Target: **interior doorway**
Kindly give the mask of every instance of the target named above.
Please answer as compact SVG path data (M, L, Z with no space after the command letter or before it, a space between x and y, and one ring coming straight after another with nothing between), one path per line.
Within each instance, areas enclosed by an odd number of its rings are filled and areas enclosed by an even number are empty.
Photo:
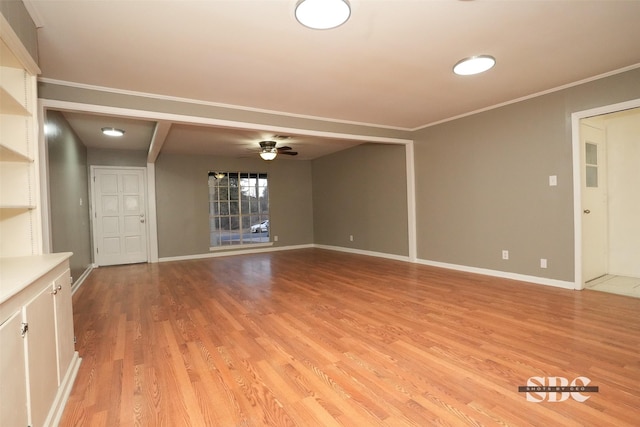
M580 196L576 200L576 287L640 297L640 222L636 220L640 215L640 194L637 190L640 186L640 99L631 104L614 106L608 111L600 111L596 114L585 114L581 117L574 117L574 132L578 129L579 137L574 136L574 164L579 170L574 176L574 188Z

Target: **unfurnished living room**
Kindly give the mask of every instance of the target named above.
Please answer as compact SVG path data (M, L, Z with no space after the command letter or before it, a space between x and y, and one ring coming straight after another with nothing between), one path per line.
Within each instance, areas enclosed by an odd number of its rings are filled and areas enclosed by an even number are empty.
M0 0L0 426L541 426L637 426L640 415L640 46L640 1L354 0L124 0Z

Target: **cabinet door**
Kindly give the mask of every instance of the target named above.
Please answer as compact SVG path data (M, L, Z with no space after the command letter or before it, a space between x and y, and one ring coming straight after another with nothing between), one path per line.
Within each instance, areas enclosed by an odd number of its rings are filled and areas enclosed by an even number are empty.
M0 325L0 372L1 383L0 388L0 426L28 426L27 392L26 387L25 356L24 339L21 334L22 311L18 311L5 322Z
M55 398L58 386L55 327L54 316L54 302L53 287L50 283L29 303L25 307L25 313L29 329L27 336L27 361L29 377L29 390L31 406L31 426L42 426L46 421L51 405Z
M55 303L55 314L58 370L58 385L61 385L71 363L75 351L71 287L71 279L69 269L54 281Z

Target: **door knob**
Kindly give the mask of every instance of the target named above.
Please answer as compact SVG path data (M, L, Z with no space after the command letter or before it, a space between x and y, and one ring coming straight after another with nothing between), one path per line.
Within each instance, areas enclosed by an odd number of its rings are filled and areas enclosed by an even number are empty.
M585 209L583 212L586 214L589 214L590 212L590 210L589 209Z

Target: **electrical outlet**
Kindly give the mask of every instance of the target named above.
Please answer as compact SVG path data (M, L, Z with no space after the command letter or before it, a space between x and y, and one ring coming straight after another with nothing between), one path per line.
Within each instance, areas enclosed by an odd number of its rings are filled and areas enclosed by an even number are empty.
M547 267L547 259L541 258L540 261L540 268L546 269Z
M352 243L354 241L354 237L355 236L351 235L350 234L349 239Z
M278 242L278 238L279 239L277 235L275 235L273 239L275 241L273 242Z
M549 186L556 186L558 185L557 180L557 176L555 175L550 175L549 178Z
M509 251L507 250L502 250L502 259L504 260L508 260L509 258Z

